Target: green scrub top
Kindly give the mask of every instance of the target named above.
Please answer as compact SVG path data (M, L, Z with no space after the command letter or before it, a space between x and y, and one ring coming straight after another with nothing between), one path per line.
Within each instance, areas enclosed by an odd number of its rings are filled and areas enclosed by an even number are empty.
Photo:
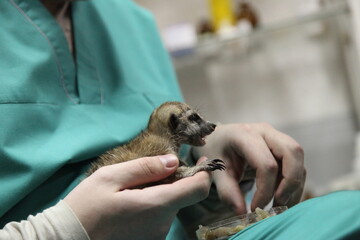
M90 161L111 147L127 142L145 128L149 117L153 109L165 101L181 101L182 98L169 57L161 42L152 14L128 0L99 0L77 1L72 3L73 26L75 45L75 61L69 50L67 42L62 30L47 9L38 0L0 0L0 175L1 192L0 197L0 228L10 221L26 219L29 214L34 214L56 203L77 185Z

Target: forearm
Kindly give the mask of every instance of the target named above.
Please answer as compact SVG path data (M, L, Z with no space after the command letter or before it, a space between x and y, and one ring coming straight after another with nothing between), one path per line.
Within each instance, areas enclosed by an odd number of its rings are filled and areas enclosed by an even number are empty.
M30 215L27 220L19 222L12 222L7 224L4 228L0 230L0 239L9 240L33 240L31 239L47 240L51 239L56 240L90 240L85 230L71 209L64 201L61 201L53 207L49 208L34 216Z

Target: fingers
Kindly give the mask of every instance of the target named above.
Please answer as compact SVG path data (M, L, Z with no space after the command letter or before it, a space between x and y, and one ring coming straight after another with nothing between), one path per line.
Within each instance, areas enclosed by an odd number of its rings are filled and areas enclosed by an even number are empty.
M249 165L256 171L256 185L257 189L254 195L251 205L252 211L257 207L263 208L270 202L273 197L276 204L281 205L286 205L291 206L299 202L301 197L305 181L304 156L303 150L299 144L290 137L276 130L267 124L258 124L245 126L242 137L235 141L235 148L238 149L238 155L244 158ZM236 167L236 162L232 161Z
M211 178L209 173L203 171L198 173L193 176L182 179L170 184L159 185L142 189L125 190L139 185L160 180L172 174L178 168L178 158L174 155L165 155L161 156L141 158L126 162L102 167L93 174L93 178L101 178L103 183L105 182L111 185L117 193L117 196L128 199L131 198L136 199L136 196L141 197L140 202L146 195L146 201L151 207L151 203L158 205L162 205L177 211L180 208L191 205L205 199L208 195L211 184ZM202 158L199 162L206 160L206 158Z
M214 177L214 181L216 185L218 194L221 201L225 202L234 212L240 215L246 213L246 205L243 193L242 193L237 180L228 174L227 174L223 172L218 172L220 173L216 173Z
M277 178L278 170L278 164L265 142L262 138L258 138L251 141L254 147L248 147L244 152L248 161L250 166L256 170L256 191L253 198L251 205L251 209L253 210L257 207L263 208L270 202L273 197L273 194L275 190Z
M272 200L276 185L279 166L268 145L265 141L262 133L267 131L261 129L262 124L257 125L245 125L242 132L242 137L234 140L234 147L237 151L237 155L242 157L245 162L255 171L256 185L256 191L252 200L251 208L253 211L257 207L264 207ZM243 173L241 180L247 175L246 168L242 169ZM238 161L242 161L239 158L232 161L234 166L236 166Z
M157 199L158 202L161 195L162 206L176 210L184 207L192 205L204 199L208 196L211 184L211 178L208 172L203 171L198 173L193 176L181 179L171 184L160 185L144 189L147 193L148 199Z
M257 207L263 207L269 203L273 197L276 204L291 206L299 201L303 190L305 179L304 154L300 145L290 137L276 130L265 122L258 124L232 124L219 126L215 132L208 137L208 143L201 149L196 149L200 155L205 155L212 158L221 158L226 164L226 173L228 177L217 178L222 173L215 173L214 178L221 198L225 201L236 206L241 206L234 208L241 209L243 198L240 193L239 187L235 185L234 180L239 181L255 177L257 190L254 195L251 207L253 211ZM252 171L245 171L248 169L252 169Z
M106 166L101 168L94 173L96 178L97 177L101 178L103 181L113 185L115 191L117 191L138 186L144 184L153 182L158 181L168 176L174 172L178 166L179 162L178 158L174 155L170 154L169 155L165 155L153 157L149 157L141 158L117 164Z
M161 212L176 212L182 208L196 203L204 199L208 196L211 184L211 177L208 172L202 171L193 176L184 178L170 184L165 184L157 185L140 189L135 189L120 191L116 193L119 201L129 201L133 205L140 206L144 209L150 209L157 208ZM206 158L202 158L200 162L206 160Z
M274 155L278 159L282 159L283 174L284 172L286 177L294 181L298 181L303 179L304 159L304 152L302 148L295 140L288 136L280 132L279 132L272 128L270 128L271 132L265 134L264 139Z
M294 140L292 138L273 129L273 134L267 134L264 138L272 152L276 158L281 160L282 168L280 175L280 182L276 190L274 198L274 203L277 205L284 205L291 206L299 202L303 191L306 176L306 172L304 166L304 152L300 145Z
M285 178L282 179L277 190L275 194L274 201L274 206L282 206L287 205L285 206L291 207L300 202L304 188L305 181L306 177L306 172L304 169L303 174L303 178L304 179L299 182L295 182L291 183L291 181Z
M211 184L211 174L207 172L203 171L194 175L194 176L182 179L172 184L171 189L169 189L169 193L171 193L171 198L169 198L169 202L175 206L182 208L196 203L204 199L208 196ZM197 161L197 165L207 160L207 157L202 157Z

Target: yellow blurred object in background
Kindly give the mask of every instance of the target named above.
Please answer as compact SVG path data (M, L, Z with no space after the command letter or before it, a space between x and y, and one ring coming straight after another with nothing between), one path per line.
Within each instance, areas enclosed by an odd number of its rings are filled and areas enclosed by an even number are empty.
M233 26L235 22L235 19L233 11L232 4L230 0L208 0L212 18L213 24L215 31L219 31L220 29L224 27Z

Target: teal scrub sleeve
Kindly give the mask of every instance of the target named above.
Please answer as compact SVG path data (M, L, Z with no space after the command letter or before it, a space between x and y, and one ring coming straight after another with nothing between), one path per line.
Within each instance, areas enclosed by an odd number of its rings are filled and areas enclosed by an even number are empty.
M360 239L360 191L340 191L305 201L293 207L281 214L261 221L247 228L230 238L232 240L244 240L248 239L255 240L275 240L303 240L307 239L322 240L348 239L351 240Z
M172 224L168 234L166 238L166 240L187 240L189 239L184 228L182 224L177 217L176 217Z

